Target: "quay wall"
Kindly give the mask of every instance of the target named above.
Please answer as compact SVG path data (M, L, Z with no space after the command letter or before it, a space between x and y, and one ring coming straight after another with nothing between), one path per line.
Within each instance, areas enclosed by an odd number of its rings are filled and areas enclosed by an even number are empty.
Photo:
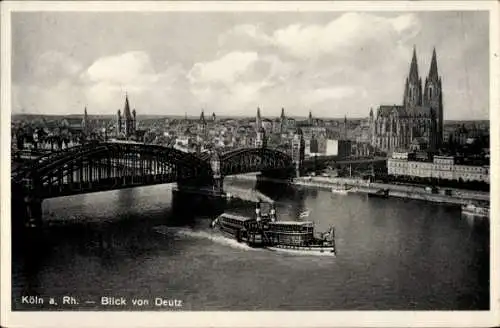
M467 200L486 201L490 201L490 194L489 192L452 188L438 188L438 192L434 194L426 190L426 186L402 184L395 184L372 182L371 183L365 180L348 178L311 177L311 180L317 182L324 182L336 185L344 185L375 188L376 189L388 189L395 195L399 195L403 193L422 194L433 196L440 196L461 198ZM445 194L446 190L448 190L450 194ZM304 179L310 179L308 178L299 178Z
M472 191L459 189L451 189L451 195L444 194L445 190L441 190L437 193L432 193L419 186L398 185L378 183L371 183L362 180L329 178L317 178L299 178L294 181L294 184L314 187L329 188L346 185L355 187L356 192L365 193L375 192L381 189L389 189L389 197L397 197L401 198L421 200L440 203L458 204L459 205L467 204L472 201L490 202L489 193Z
M333 187L348 186L355 187L354 192L359 193L370 193L375 192L381 189L389 189L389 196L394 197L419 200L441 203L455 204L460 205L467 204L472 201L490 202L490 194L486 192L474 191L461 189L445 188L440 188L437 193L432 193L424 188L426 186L399 185L395 184L375 183L371 183L365 180L345 178L317 177L301 177L293 179L292 183L300 186L317 188L330 190ZM237 175L225 177L225 179L229 179L253 181L257 180L257 174L247 174L243 175ZM283 182L282 180L264 179L276 182ZM449 190L449 194L445 194L445 190Z

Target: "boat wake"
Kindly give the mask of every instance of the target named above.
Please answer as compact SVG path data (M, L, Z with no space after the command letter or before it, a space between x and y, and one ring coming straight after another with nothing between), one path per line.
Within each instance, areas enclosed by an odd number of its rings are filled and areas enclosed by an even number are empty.
M232 197L236 197L246 201L255 202L264 202L272 204L275 201L269 197L261 192L255 189L249 189L241 188L234 186L225 186L226 194Z
M269 247L268 246L268 250L276 253L280 253L284 255L296 256L301 257L336 257L336 253L328 251L322 252L314 252L303 250L292 250L279 248Z
M209 240L221 245L227 246L247 251L264 251L277 254L278 253L287 256L287 255L301 257L336 257L336 253L326 252L314 252L303 250L296 250L279 248L275 247L255 248L251 247L244 243L240 243L233 239L227 238L209 231L199 230L195 230L188 228L161 226L157 226L152 229L158 233L165 235L173 236L179 238L192 238Z
M162 226L158 226L153 228L153 230L161 234L168 235L172 235L178 237L182 237L202 239L210 240L216 243L231 247L245 250L249 250L256 251L257 249L251 247L243 243L240 243L235 240L218 235L215 234L209 231L199 230L195 230L187 228L183 228Z

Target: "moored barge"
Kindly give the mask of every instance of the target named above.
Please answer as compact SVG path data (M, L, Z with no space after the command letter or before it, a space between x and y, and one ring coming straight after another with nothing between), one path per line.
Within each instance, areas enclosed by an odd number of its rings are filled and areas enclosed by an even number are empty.
M349 190L350 189L344 188L346 187L342 188L336 187L335 189L335 187L331 189L331 192L335 194L343 195L347 195Z
M488 206L485 205L483 206L476 204L471 203L466 205L462 205L462 212L465 216L466 215L485 218L489 218L489 214L490 210Z
M389 198L389 189L381 189L374 192L370 192L368 193L368 197L383 198Z

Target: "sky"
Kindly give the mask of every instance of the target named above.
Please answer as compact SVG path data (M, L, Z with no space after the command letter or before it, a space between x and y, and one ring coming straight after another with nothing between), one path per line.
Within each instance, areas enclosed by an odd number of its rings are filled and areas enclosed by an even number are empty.
M139 115L199 115L202 108L206 114L253 116L259 106L264 117L279 116L282 106L288 116L307 116L310 110L315 117L367 117L371 106L375 109L381 104L401 104L414 45L417 52L419 72L423 82L428 74L433 46L437 53L438 69L443 85L444 117L449 120L472 119L487 119L489 114L489 19L488 12L461 12L168 12L17 12L12 14L12 113L82 114L85 106L89 114L114 114L123 107L125 92Z

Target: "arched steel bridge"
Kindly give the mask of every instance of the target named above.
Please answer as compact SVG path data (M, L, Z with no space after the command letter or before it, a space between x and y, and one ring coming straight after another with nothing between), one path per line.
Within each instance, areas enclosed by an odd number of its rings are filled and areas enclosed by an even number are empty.
M219 155L220 163L220 172L222 176L272 170L282 170L292 168L293 166L292 158L287 154L277 150L266 148L241 148L225 152L224 152Z
M116 189L177 182L178 185L205 187L213 185L213 154L199 156L169 147L137 143L93 142L47 154L28 162L12 171L12 191L42 199ZM291 157L279 151L263 148L244 148L217 154L221 178L228 175L254 172L290 169L293 165Z
M12 184L22 187L25 194L33 194L42 199L76 194L166 183L176 182L180 184L211 184L212 172L209 164L194 155L170 148L154 145L149 145L130 143L89 143L83 145L48 154L26 163L12 172Z

